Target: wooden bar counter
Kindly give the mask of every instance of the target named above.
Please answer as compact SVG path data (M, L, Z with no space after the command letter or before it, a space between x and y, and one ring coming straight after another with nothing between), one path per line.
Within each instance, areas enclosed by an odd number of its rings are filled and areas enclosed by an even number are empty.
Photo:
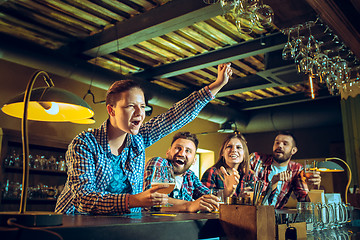
M202 239L225 236L221 226L218 213L174 213L170 214L156 213L143 213L141 214L135 214L112 216L69 215L63 215L63 224L60 226L47 227L41 228L55 232L61 235L64 240L82 240L80 239L93 240L132 239L160 240L177 239L181 240ZM8 240L23 239L45 239L50 240L59 238L48 232L36 230L30 230L6 227L0 227L0 238Z

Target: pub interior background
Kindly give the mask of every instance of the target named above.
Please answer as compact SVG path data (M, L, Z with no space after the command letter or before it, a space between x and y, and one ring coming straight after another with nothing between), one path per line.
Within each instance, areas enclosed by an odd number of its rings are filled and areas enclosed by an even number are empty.
M238 121L248 121L253 124L244 132L240 125L239 130L245 135L250 152L271 153L275 133L279 130L291 130L297 137L299 150L294 159L337 157L346 160L343 120L346 116L342 113L341 100L340 96L329 96L309 101L303 101L247 111L237 110L249 119L234 119ZM95 112L94 118L97 123L84 125L69 123L53 123L29 121L29 132L30 140L35 139L33 144L47 147L46 150L53 148L59 151L66 149L66 145L80 132L89 128L95 128L108 118L104 104L94 104L91 100L91 96L87 96L85 99ZM14 96L24 91L28 79L37 68L29 67L32 56L31 48L26 49L30 52L25 53L29 59L23 62L20 58L13 60L7 56L7 50L3 50L12 38L8 38L4 32L0 36L5 36L0 47L0 105L2 106ZM199 117L179 131L189 131L195 133L205 133L198 135L201 149L208 150L200 154L200 175L217 160L221 143L227 134L216 132L222 125ZM20 132L21 120L6 115L0 111L1 143L1 176L8 175L22 175L14 171L9 171L4 168L3 162L6 157L9 146L7 133L14 139L20 140L16 134ZM81 97L85 95L89 88L90 78L87 83L74 80L71 71L64 69L65 74L59 75L53 66L39 63L37 67L48 72L57 87L70 91ZM339 192L343 195L344 190L347 180L347 173L322 173L322 187L327 192ZM156 156L164 156L174 134L170 134L146 150L146 160ZM30 185L40 181L44 184L53 175L36 172L36 174L31 173ZM104 100L106 89L91 85L91 90L97 100ZM46 208L42 203L28 202L28 208L36 210ZM166 108L152 104L153 110L151 116L164 112ZM7 202L7 210L16 210L18 202ZM352 170L355 177L352 182L358 182L358 169L353 166ZM0 180L3 189L6 183L3 176ZM55 202L50 202L47 210L51 210ZM65 179L61 177L58 183L54 182L48 184L60 184ZM27 40L23 40L27 43L20 47L29 46ZM4 210L4 204L1 204L0 210ZM357 154L355 162L360 162ZM38 80L39 88L43 84ZM264 1L270 5L272 1ZM6 7L0 5L0 10ZM157 92L151 92L155 97ZM192 0L185 2L189 5ZM359 102L359 97L354 98ZM165 1L154 1L160 3ZM222 111L216 114L221 115ZM275 12L275 22L277 17ZM34 59L35 64L38 59ZM95 68L94 72L99 70Z

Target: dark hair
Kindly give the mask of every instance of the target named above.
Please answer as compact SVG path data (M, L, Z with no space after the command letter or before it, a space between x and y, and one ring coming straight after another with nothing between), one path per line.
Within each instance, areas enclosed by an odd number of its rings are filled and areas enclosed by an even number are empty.
M133 80L127 79L129 80L120 80L113 83L109 88L106 94L106 105L110 104L111 105L115 105L115 104L118 99L116 98L120 95L118 94L129 90L133 88L138 88L144 92L144 91L140 85L136 82Z
M289 131L280 131L276 134L275 138L280 135L284 135L292 137L293 141L293 147L296 147L297 143L297 141L293 133Z
M189 133L191 132L179 132L175 134L171 143L171 145L178 139L184 139L191 140L195 145L197 150L198 146L198 142L199 142L196 135L194 134Z
M240 164L238 168L239 173L243 172L242 173L246 176L248 173L250 168L250 164L249 151L247 145L246 139L245 138L242 134L238 133L232 133L225 138L220 149L219 159L218 160L213 166L217 168L218 169L222 166L226 167L227 166L225 160L223 156L224 151L226 146L231 139L235 138L239 139L243 147L244 151L244 158L242 162Z

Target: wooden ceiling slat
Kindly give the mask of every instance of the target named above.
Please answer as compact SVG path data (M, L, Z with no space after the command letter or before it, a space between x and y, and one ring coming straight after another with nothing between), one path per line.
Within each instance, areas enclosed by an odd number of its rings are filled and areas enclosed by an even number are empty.
M120 50L119 53L127 57L132 58L145 64L149 66L154 66L159 61L155 61L154 59L144 55L139 55L138 52L135 51L130 48L125 48L127 49Z
M15 3L20 6L29 11L28 13L22 12L23 16L28 16L34 20L39 18L40 23L46 25L56 31L60 30L61 31L65 32L70 35L79 37L83 37L87 36L91 32L99 29L94 26L86 23L75 18L71 17L48 6L45 6L32 1L23 0L19 0ZM19 8L15 5L11 7L16 11L20 11Z
M177 31L180 32L184 34L185 36L189 36L192 40L193 38L193 42L198 42L198 45L205 45L208 51L209 50L219 48L219 46L214 42L209 39L205 38L200 34L198 30L190 27L186 27Z
M193 38L189 35L188 35L186 31L182 31L181 30L171 33L167 34L167 36L171 37L181 42L190 48L194 49L197 53L203 53L211 49L209 46L202 42L197 39Z
M261 57L259 56L252 56L244 59L244 61L249 63L254 66L256 66L256 70L258 71L262 71L265 70L264 58L263 53ZM261 59L263 60L260 60Z
M256 74L257 71L256 70L252 68L241 60L236 60L238 61L233 61L233 63L240 67L244 71L246 75L255 74Z
M182 84L178 83L180 82L173 81L170 79L154 79L152 82L159 85L167 88L171 90L180 91L186 88L186 86Z
M120 64L111 60L101 57L100 57L95 60L96 59L91 59L89 62L97 65L107 69L124 75L128 74L131 70L131 69L124 65L120 65Z
M137 9L137 11L142 12L150 10L152 8L156 7L156 5L153 1L139 0L131 0L132 3L137 5L138 6L142 6L140 7L144 9ZM118 6L116 4L116 2L115 4L113 0L104 0L104 2L109 2L109 4L113 4L115 5L114 7ZM135 7L132 8L136 9Z
M197 86L201 86L205 84L209 84L213 81L207 80L209 79L204 78L204 76L196 72L191 72L176 76L179 77L184 77L184 76L192 81L192 84L190 81L190 84Z
M235 41L231 38L214 28L210 25L204 22L201 22L197 23L190 27L196 29L196 31L198 31L202 37L203 38L209 39L214 42L219 46L223 47L227 45L232 45L237 43L239 42Z
M195 44L191 42L186 39L175 33L170 33L163 36L162 37L163 39L170 42L175 45L180 49L180 51L184 50L188 52L190 52L191 55L195 55L196 54L200 52L198 51L204 51L204 49L200 49L202 48L193 45Z
M100 6L101 6L109 11L110 11L124 18L124 20L129 18L133 16L133 15L140 14L147 11L146 10L143 6L137 4L132 1L128 1L126 5L131 6L129 7L134 10L128 11L128 12L118 7L125 4L119 4L119 1L107 0L90 0L93 2Z
M169 42L165 36L164 37L160 37L154 38L148 41L149 42L159 47L180 57L181 58L185 58L190 56L194 56L194 54L179 46L170 41Z
M142 69L135 66L132 64L130 64L126 61L115 56L111 54L108 55L104 56L103 57L103 58L111 61L118 65L119 65L119 69L122 69L124 66L127 70L128 68L128 72L126 73L131 73L136 72L141 70Z
M274 87L275 88L266 88L267 91L271 92L275 95L280 96L284 95L284 92L278 90Z
M238 66L237 65L236 61L232 61L231 64L232 64L231 67L232 65L233 74L232 78L241 77L239 78L243 77L246 77L247 76L243 71L242 73L242 68L241 68Z
M143 62L125 55L118 51L118 52L107 55L105 56L109 56L114 57L120 61L123 61L130 65L135 69L134 72L141 71L150 67L148 64L146 64Z
M245 41L254 39L253 37L247 34L242 33L244 32L239 32L236 26L232 23L222 16L218 16L211 19L210 20L217 24L219 26L220 26L230 32L236 36L236 38L234 38L234 40L239 39L238 42L240 42L240 39Z
M18 26L18 28L22 28L26 29L30 32L31 32L35 33L32 35L39 35L46 36L50 39L53 39L63 43L68 41L70 39L69 38L63 35L57 33L53 31L46 29L43 27L39 25L34 24L27 21L24 21L14 17L0 13L0 19L3 19L4 23L6 22L10 25Z
M204 80L205 79L216 79L216 75L214 76L215 75L209 72L205 70L207 69L202 69L200 70L194 71L191 73L195 73L202 76Z
M139 44L136 45L128 48L125 50L129 49L143 57L145 57L153 60L157 63L150 66L156 66L160 65L163 61L164 56L153 50L143 46Z
M57 49L64 45L64 43L63 42L55 41L52 39L42 36L37 35L33 32L18 26L11 24L5 22L0 19L0 32L1 32L15 36L20 38L21 39L25 39L34 42L36 42L41 45L50 49Z
M183 29L175 31L174 32L174 33L185 39L186 43L187 42L197 49L199 49L199 53L203 53L203 52L211 50L212 48L206 44L202 42L198 41L198 39L194 38L193 37L189 35L187 31Z
M273 97L276 95L271 93L272 92L269 92L265 89L259 89L261 90L257 90L255 91L263 96L268 97Z
M84 22L88 23L101 28L111 23L100 18L86 12L70 5L59 1L53 0L37 0L39 1L43 4L53 8L57 10L75 18L80 19Z
M97 4L92 3L91 1L85 0L65 0L68 4L73 6L80 10L82 10L88 13L106 21L110 23L114 21L114 20L118 21L122 21L126 18L113 12ZM129 10L130 11L134 11L133 9L129 8L130 9L125 9L125 11ZM122 3L117 3L120 4Z
M152 51L156 52L158 56L161 56L161 62L163 63L167 63L172 62L178 59L180 59L180 57L175 54L164 49L158 47L155 42L147 41L143 42L138 44L138 45L149 50L151 49Z

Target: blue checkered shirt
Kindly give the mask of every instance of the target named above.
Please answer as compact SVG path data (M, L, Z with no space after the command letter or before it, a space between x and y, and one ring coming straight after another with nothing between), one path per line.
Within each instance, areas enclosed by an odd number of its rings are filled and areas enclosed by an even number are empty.
M205 105L214 98L208 87L202 89L191 94L186 98L173 105L168 111L153 118L142 125L137 135L128 134L126 140L125 148L119 156L115 156L111 152L107 137L107 132L108 120L103 123L98 129L84 131L74 138L68 148L66 155L67 172L68 177L63 190L59 197L54 212L67 214L82 213L106 214L129 213L129 194L137 194L143 191L143 182L145 159L145 148L150 146L163 137L179 129L194 119ZM114 162L120 162L121 172L117 171L124 184L117 188L117 192L108 191L115 188L110 187L111 183L114 183ZM140 211L140 208L135 208L130 210L133 212Z
M210 189L203 185L199 179L194 172L188 169L183 176L183 183L179 193L176 197L174 196L174 192L172 192L168 195L171 197L184 200L188 201L192 201L197 199L203 195L210 194ZM170 166L169 160L159 157L155 157L151 159L146 163L146 168L144 178L145 189L151 188L151 183L153 172L156 166Z

